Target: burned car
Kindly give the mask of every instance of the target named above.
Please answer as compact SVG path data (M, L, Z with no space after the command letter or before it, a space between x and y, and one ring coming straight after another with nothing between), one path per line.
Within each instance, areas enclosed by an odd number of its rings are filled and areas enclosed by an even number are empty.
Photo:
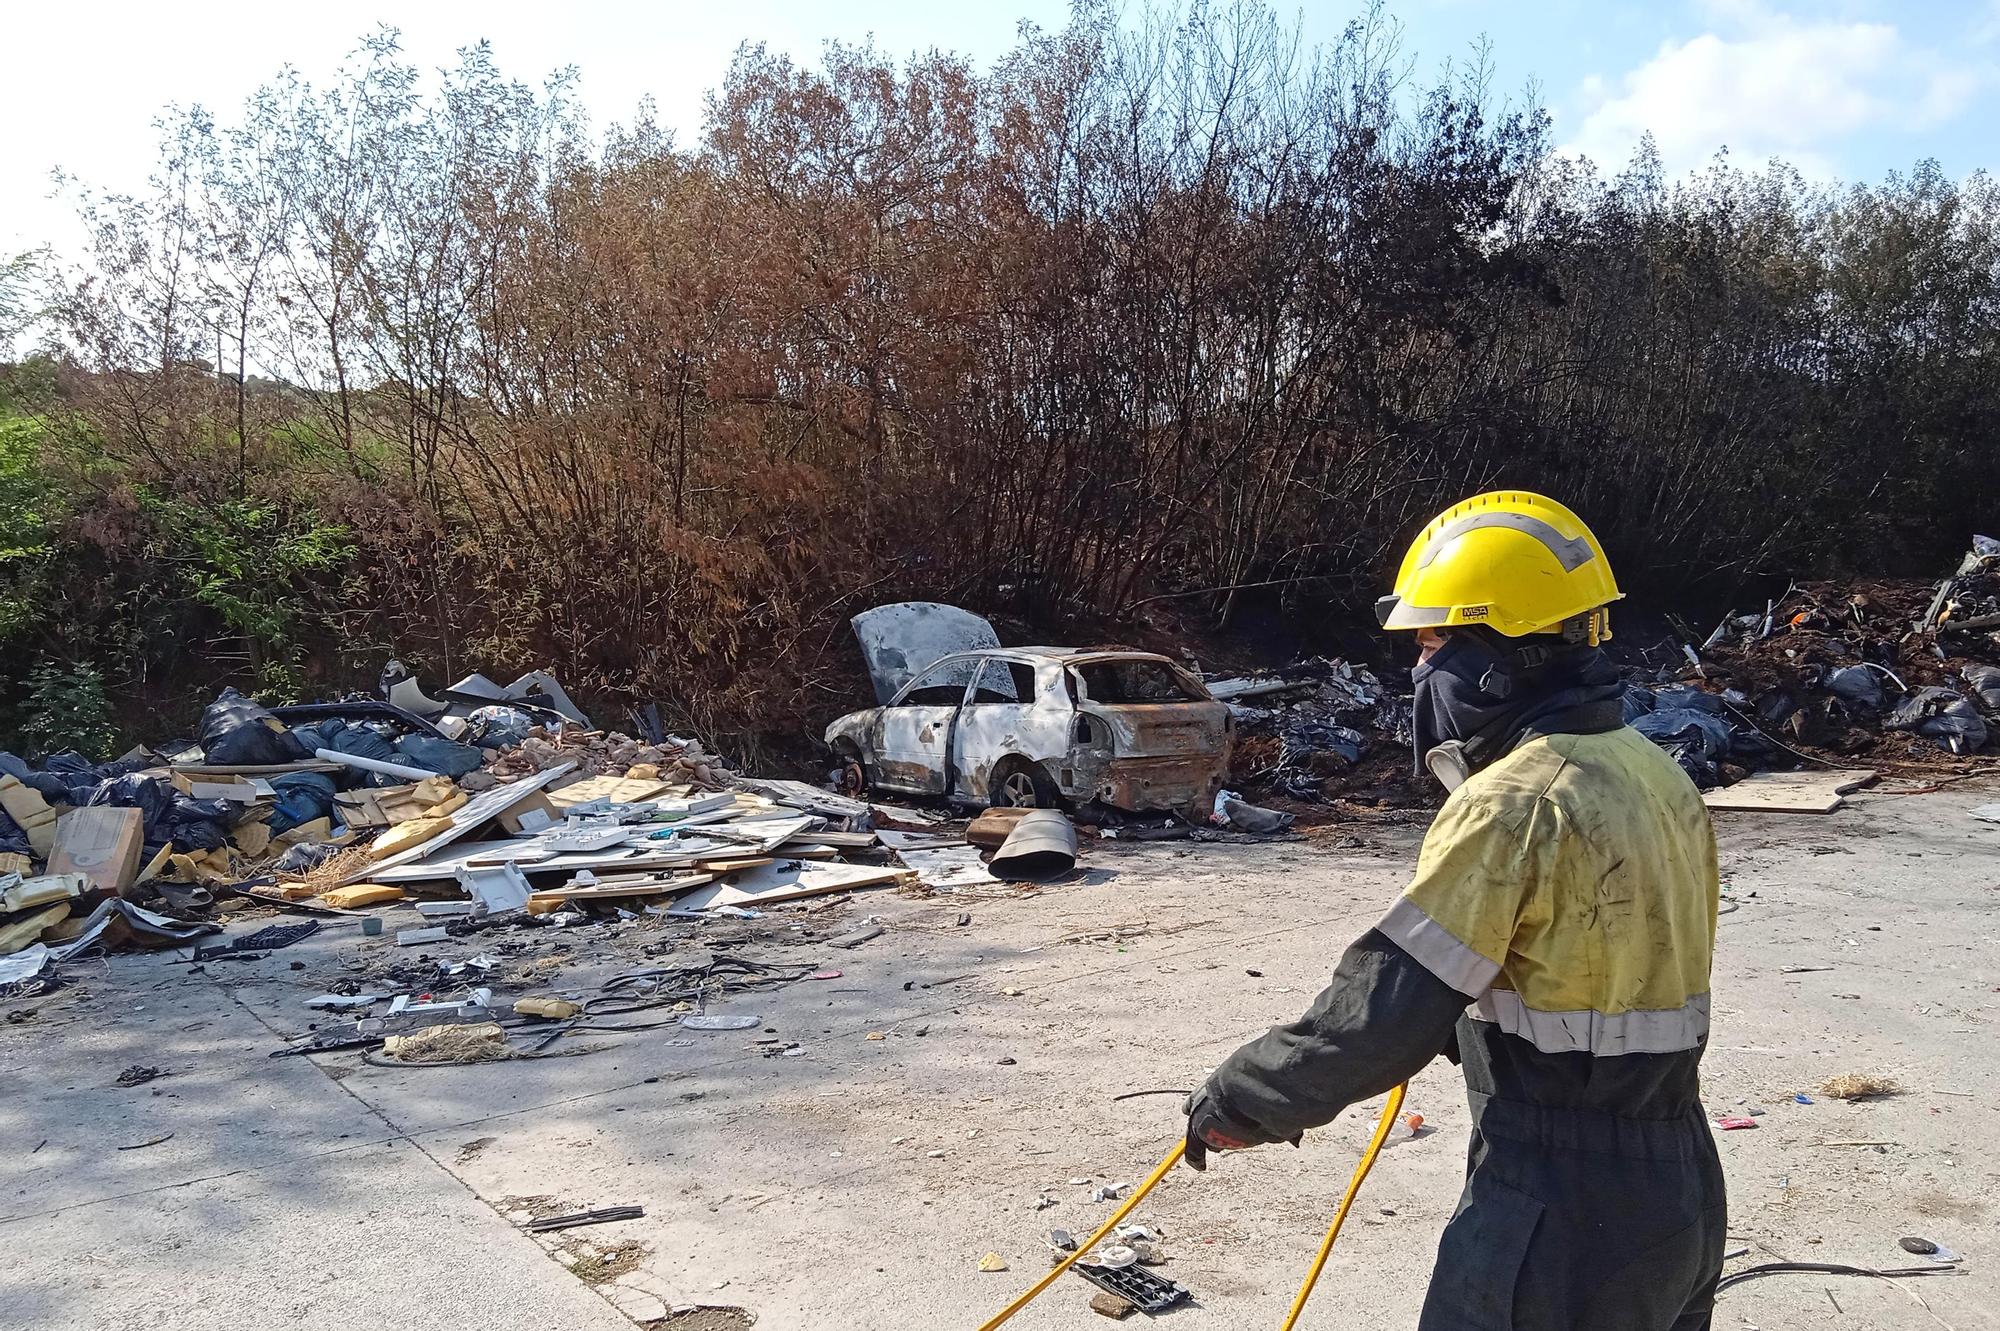
M863 613L854 620L882 705L842 717L826 729L825 740L844 763L852 787L944 796L965 804L1043 807L1094 801L1127 810L1206 808L1222 785L1229 758L1231 715L1195 677L1166 657L1146 652L1038 647L1002 648L987 621L951 606L906 602Z

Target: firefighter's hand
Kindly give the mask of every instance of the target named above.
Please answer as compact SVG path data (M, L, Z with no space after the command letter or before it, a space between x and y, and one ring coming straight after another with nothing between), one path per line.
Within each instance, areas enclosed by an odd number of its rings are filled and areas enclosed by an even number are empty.
M1183 1163L1198 1171L1205 1171L1209 1150L1241 1150L1282 1140L1267 1133L1248 1121L1230 1112L1206 1087L1189 1095L1182 1108L1188 1117ZM1298 1146L1300 1138L1294 1136L1292 1143Z

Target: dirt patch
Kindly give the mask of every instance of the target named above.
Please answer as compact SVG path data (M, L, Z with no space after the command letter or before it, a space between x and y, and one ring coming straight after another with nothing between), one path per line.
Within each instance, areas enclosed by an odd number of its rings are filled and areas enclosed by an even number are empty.
M608 1283L639 1268L651 1251L644 1243L628 1240L605 1245L582 1237L563 1240L560 1248L574 1257L569 1269L585 1283L594 1286Z
M1963 1200L1938 1191L1917 1194L1911 1201L1911 1209L1915 1214L1929 1218L1971 1222L1981 1220L1988 1211L1985 1203L1975 1200Z
M574 1213L581 1208L564 1199L559 1199L549 1194L506 1196L495 1203L495 1209L512 1219L514 1212L526 1212L529 1219L539 1220Z

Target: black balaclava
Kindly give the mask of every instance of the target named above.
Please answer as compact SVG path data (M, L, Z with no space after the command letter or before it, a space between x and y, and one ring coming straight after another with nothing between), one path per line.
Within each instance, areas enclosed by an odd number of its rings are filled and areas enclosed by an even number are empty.
M1511 750L1521 740L1538 734L1603 732L1623 724L1620 682L1616 672L1600 650L1549 640L1525 643L1502 639L1479 627L1450 629L1443 647L1411 670L1414 687L1412 726L1417 771L1430 770L1449 790Z

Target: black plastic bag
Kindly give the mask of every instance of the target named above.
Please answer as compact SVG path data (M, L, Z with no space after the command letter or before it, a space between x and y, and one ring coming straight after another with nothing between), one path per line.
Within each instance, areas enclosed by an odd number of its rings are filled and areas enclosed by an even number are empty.
M1990 666L1970 666L1963 672L1966 683L1973 692L1975 702L1979 709L1991 716L2000 717L2000 667Z
M482 766L485 755L479 748L425 735L406 735L397 741L391 756L394 760L454 778L476 771Z
M1887 700L1880 678L1876 672L1863 665L1854 665L1833 670L1827 673L1824 680L1826 687L1845 703L1866 715L1873 715L1880 712Z
M475 708L466 717L467 724L464 736L467 741L485 749L505 749L517 746L539 722L526 711L503 703Z
M267 709L227 687L203 713L198 737L207 763L217 765L271 765L304 761L312 755Z
M1701 788L1717 785L1720 779L1719 763L1733 751L1735 729L1728 722L1706 711L1689 708L1662 708L1631 721L1633 728L1670 754Z
M1977 751L1985 745L1988 735L1985 723L1972 703L1952 689L1934 686L1922 689L1900 702L1884 724L1887 729L1906 730L1932 739L1950 752L1965 753Z
M4 808L0 808L0 853L32 856L33 852L28 838L25 832L7 813Z
M171 842L177 852L216 850L226 844L227 830L241 811L241 806L226 800L197 800L178 791L167 779L127 774L100 781L78 802L81 807L130 807L141 811L148 854Z
M324 773L303 772L283 775L270 781L278 798L270 813L268 823L271 834L275 836L321 817L332 817L337 786L332 776Z
M316 734L316 747L384 762L403 762L397 747L378 730L366 724L329 719L311 728ZM404 778L389 775L351 770L344 775L349 784L385 787L407 784Z
M288 848L272 867L276 872L299 874L307 872L339 853L341 848L331 843L318 842L296 844Z
M1715 716L1721 716L1725 710L1723 701L1717 696L1697 687L1685 685L1669 685L1654 690L1654 711L1692 710Z

